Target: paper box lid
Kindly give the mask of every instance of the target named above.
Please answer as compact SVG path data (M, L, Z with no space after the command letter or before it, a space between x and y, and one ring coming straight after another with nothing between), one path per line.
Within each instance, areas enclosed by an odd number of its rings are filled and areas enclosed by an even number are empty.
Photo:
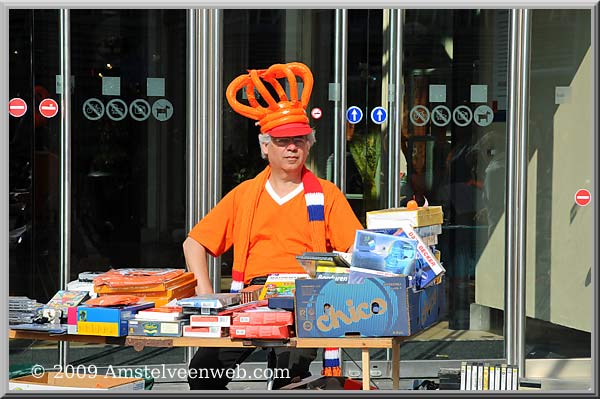
M419 227L433 225L439 225L443 224L443 212L441 206L430 206L414 210L409 210L406 208L391 208L382 210L370 211L366 213L367 229L384 228L390 228L399 227L397 221L409 221L413 227Z

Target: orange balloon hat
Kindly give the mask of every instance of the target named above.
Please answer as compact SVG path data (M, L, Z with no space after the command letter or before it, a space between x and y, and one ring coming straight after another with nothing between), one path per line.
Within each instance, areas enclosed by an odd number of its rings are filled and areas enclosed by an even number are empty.
M293 62L285 64L274 64L267 69L253 70L248 70L248 74L240 75L229 84L226 93L227 100L234 111L246 117L256 120L262 133L268 133L274 136L287 135L284 125L295 126L296 134L307 134L311 132L306 110L313 87L313 78L311 70L304 64L297 62ZM244 88L249 105L242 104L237 99L237 93ZM289 85L290 99L278 79L286 78ZM268 105L265 109L257 100L255 94L255 88ZM301 77L303 84L303 89L300 99L298 99L298 86L297 77ZM271 85L279 97L278 101L273 97L263 81Z

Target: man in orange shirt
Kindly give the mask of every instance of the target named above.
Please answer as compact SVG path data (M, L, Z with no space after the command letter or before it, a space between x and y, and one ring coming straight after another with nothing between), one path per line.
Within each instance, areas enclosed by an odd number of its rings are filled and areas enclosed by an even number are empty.
M271 273L305 273L294 257L305 252L348 251L353 244L356 230L362 227L342 192L331 182L318 178L304 166L315 137L305 113L312 86L312 75L305 65L299 63L275 64L267 70L252 70L234 80L228 87L227 98L233 109L245 116L259 120L262 134L258 134L261 152L270 164L253 179L243 182L226 195L190 232L183 245L187 266L195 275L198 282L197 294L213 293L213 289L208 276L207 255L220 256L233 245L234 253L231 292L239 291L245 286L262 281ZM222 378L187 378L191 389L224 389L231 380L224 373L244 361L254 349L234 348L200 348L190 362L189 369L207 369L220 370ZM278 388L290 382L292 378L309 376L309 366L316 356L316 349L299 349L277 348L277 368L288 368L290 378L275 379L274 387ZM246 87L248 100L252 108L239 104L234 96L241 87ZM262 84L263 80L272 84L281 98L277 103ZM287 76L290 86L290 101L276 79ZM269 108L262 108L254 98L254 86L258 89L262 96L269 104ZM296 74L304 80L304 91L300 101L297 97Z

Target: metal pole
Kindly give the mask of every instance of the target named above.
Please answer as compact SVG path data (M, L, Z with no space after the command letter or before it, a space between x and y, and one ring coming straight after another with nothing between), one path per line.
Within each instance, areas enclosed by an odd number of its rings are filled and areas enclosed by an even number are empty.
M199 18L199 10L190 8L187 12L187 53L186 57L187 93L186 160L186 232L189 232L197 222L199 218L198 206L200 201L198 197L199 191L198 182L199 178L198 171L198 160L199 154L198 141L198 81L197 77L198 63L198 40L199 32L198 28Z
M222 146L222 87L221 83L222 79L222 18L223 14L222 10L216 9L211 9L209 14L210 34L209 66L210 70L208 83L209 87L209 105L210 109L209 118L209 142L210 170L213 172L210 180L210 196L209 200L210 208L214 207L221 198ZM221 273L220 258L211 258L209 261L209 272L215 292L220 292L221 282Z
M346 142L345 111L347 107L347 33L347 19L348 10L344 9L335 11L335 31L334 54L334 84L337 91L337 95L334 101L334 152L333 181L343 193L346 193L346 184L345 180L346 168Z
M403 61L403 51L402 36L403 28L404 10L396 9L392 9L390 13L390 50L390 79L389 90L390 92L388 110L389 108L388 165L388 207L400 207L400 179L401 165L400 161L401 157L401 133L403 113L403 73L402 69Z
M187 14L187 58L186 71L188 83L187 90L187 116L186 155L187 159L186 174L186 232L190 231L199 219L200 214L199 207L201 202L200 197L200 187L198 183L200 180L199 170L200 140L198 140L199 118L198 108L199 86L198 71L200 58L198 48L200 13L198 9L188 9ZM186 348L186 363L190 362L198 348L192 347Z
M71 225L71 122L70 118L71 104L71 84L70 45L70 11L66 9L60 9L60 64L61 86L61 103L60 158L60 206L59 210L60 218L59 226L60 266L60 289L66 289L70 276ZM68 346L66 342L59 342L59 363L64 368L68 362Z
M525 300L526 244L526 204L528 153L527 142L529 66L530 58L530 11L525 9L512 9L511 14L508 108L507 124L508 130L507 153L506 229L505 270L505 344L507 363L519 366L519 376L525 376Z
M209 157L210 147L208 147L210 127L209 126L209 116L210 112L209 107L210 100L209 85L210 80L209 69L210 68L209 61L210 38L209 31L209 9L198 10L199 14L199 29L200 39L199 48L197 51L197 68L196 73L198 77L196 84L199 97L199 102L196 109L199 127L199 163L198 168L199 187L204 188L198 192L198 197L200 202L198 219L206 215L211 208L209 199L210 195L209 185L210 181L209 173L210 169Z

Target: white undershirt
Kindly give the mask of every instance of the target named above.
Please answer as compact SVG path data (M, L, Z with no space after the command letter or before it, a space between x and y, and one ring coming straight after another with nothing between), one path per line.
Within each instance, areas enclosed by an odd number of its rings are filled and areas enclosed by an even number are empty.
M289 201L302 192L303 192L303 183L301 183L292 191L286 195L281 197L275 192L268 179L265 186L267 192L278 205L282 205Z

